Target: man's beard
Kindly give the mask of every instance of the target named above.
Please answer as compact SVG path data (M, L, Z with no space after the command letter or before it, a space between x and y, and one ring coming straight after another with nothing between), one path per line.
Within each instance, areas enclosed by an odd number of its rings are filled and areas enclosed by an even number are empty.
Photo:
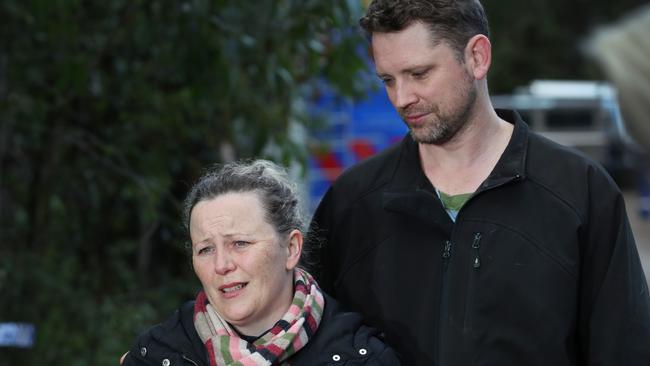
M468 123L477 98L477 91L474 84L466 79L463 87L458 90L458 98L459 104L453 110L441 111L440 106L431 104L422 106L414 106L405 108L398 111L400 115L406 124L414 141L425 144L441 145L447 143L459 133ZM410 115L425 114L428 113L427 118L423 125L413 129L407 122L406 116Z

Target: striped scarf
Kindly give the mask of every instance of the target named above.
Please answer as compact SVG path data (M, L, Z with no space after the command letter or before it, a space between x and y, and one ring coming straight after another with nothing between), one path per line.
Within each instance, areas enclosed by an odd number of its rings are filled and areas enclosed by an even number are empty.
M283 365L285 361L304 346L316 331L320 323L324 305L324 298L317 284L310 274L301 269L295 269L294 274L294 296L291 306L282 318L272 328L251 344L241 338L215 310L209 303L204 291L199 293L195 303L194 312L194 324L199 336L206 346L211 366L240 366Z

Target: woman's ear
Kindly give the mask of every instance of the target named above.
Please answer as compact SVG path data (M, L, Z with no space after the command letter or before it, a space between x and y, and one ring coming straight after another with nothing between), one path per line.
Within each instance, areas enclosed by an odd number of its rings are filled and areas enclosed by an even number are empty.
M480 80L486 78L488 72L491 64L491 44L488 38L485 35L479 34L474 36L469 40L465 50L465 55L466 65L470 73L476 80Z
M286 270L293 270L298 264L301 256L303 244L303 238L302 233L298 230L294 228L289 235L289 240L287 248L287 255Z

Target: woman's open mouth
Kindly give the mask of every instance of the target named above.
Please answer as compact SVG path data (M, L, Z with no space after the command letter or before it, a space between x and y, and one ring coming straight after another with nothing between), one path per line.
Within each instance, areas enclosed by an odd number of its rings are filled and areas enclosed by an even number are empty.
M238 282L236 283L232 283L224 285L219 287L218 290L223 293L226 298L230 298L238 295L240 291L246 287L248 283L246 282Z

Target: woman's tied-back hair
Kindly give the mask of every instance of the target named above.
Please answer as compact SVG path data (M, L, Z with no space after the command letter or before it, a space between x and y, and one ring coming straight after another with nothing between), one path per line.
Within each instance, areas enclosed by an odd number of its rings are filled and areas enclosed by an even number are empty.
M192 210L197 203L215 198L225 193L235 193L252 192L257 193L264 209L267 222L273 226L279 235L288 235L291 230L296 229L303 231L304 223L299 200L297 187L288 176L286 169L266 160L232 162L211 167L201 176L191 189L184 202L184 224L188 237L191 214Z
M387 33L401 31L415 22L421 22L429 28L432 39L433 45L437 45L441 41L446 42L455 52L460 62L464 61L464 50L470 38L478 34L482 34L489 38L489 28L486 14L479 0L373 0L369 6L366 13L359 22L369 39L374 32Z

